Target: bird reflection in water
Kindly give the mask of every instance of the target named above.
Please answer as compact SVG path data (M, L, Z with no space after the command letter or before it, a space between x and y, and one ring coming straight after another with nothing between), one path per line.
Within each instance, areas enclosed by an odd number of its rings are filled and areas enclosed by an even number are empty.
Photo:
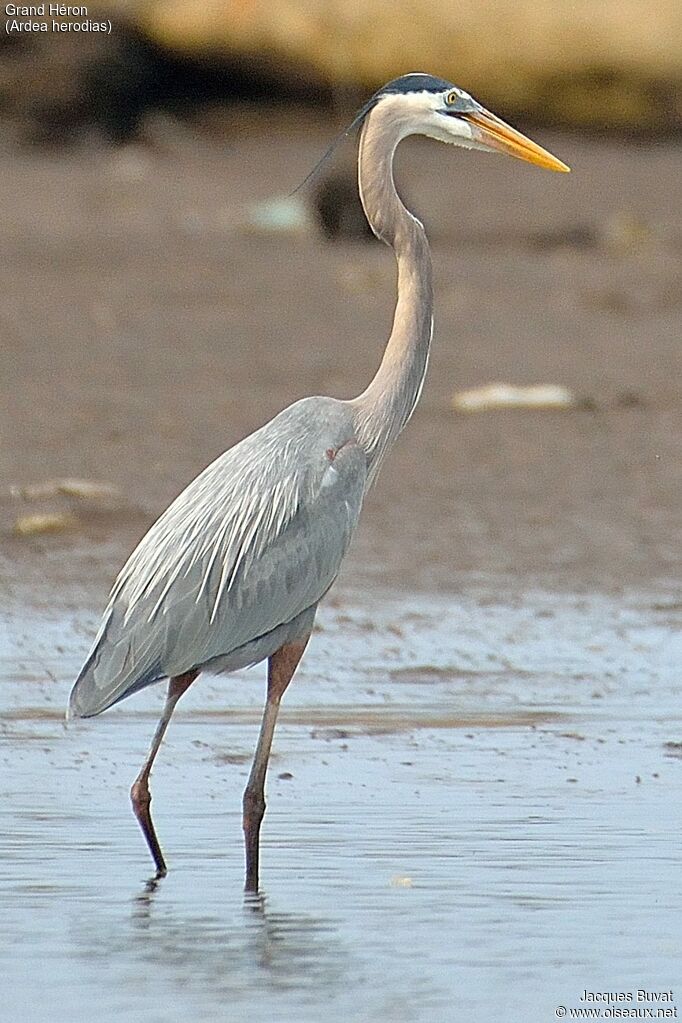
M234 915L217 916L184 914L163 900L163 881L155 876L147 880L142 890L134 896L132 907L132 944L131 953L156 969L165 970L170 992L176 986L196 985L220 998L229 993L233 998L240 992L252 994L254 983L274 991L283 989L318 990L322 987L328 994L347 984L351 966L333 920L298 912L276 911L269 907L265 893L245 893L239 903L233 902Z

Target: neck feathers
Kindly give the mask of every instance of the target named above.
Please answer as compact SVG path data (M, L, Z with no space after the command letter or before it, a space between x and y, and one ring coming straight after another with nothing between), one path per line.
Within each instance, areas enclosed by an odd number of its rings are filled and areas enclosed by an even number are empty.
M369 116L362 131L359 156L359 188L364 211L375 234L394 249L398 266L398 296L391 333L379 369L366 390L353 401L358 438L370 458L370 478L374 477L386 452L408 421L420 396L427 367L431 339L433 298L431 258L424 228L407 210L398 196L393 179L393 157L398 144L407 133L395 108L388 103L379 105Z

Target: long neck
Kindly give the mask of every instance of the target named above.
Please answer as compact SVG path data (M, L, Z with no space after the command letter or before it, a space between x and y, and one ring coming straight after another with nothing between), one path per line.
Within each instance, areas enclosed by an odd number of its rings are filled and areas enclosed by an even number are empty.
M351 402L354 409L358 438L368 454L370 462L370 480L374 477L386 452L408 421L419 398L427 367L433 325L432 314L433 301L432 270L429 248L423 227L405 208L396 191L393 176L393 159L396 147L404 134L397 118L379 108L371 113L361 135L359 154L359 188L364 211L375 234L394 249L398 266L397 301L391 333L378 371L365 391Z

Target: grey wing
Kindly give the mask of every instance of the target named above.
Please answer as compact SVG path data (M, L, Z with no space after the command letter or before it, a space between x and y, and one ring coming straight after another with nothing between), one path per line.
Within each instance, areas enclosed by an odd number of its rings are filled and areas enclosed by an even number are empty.
M100 712L124 697L162 677L177 675L222 657L290 621L319 601L335 579L359 517L366 484L366 455L354 440L352 421L343 403L328 399L304 399L220 457L189 485L153 526L130 557L115 583L96 642L71 694L71 712L82 717Z

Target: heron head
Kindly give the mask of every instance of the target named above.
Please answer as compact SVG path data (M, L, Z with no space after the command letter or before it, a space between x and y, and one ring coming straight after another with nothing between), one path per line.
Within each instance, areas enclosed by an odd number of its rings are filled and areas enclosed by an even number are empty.
M375 93L359 113L354 124L363 121L373 109L381 109L386 115L393 114L399 124L400 138L412 134L423 134L443 142L470 148L504 153L554 171L569 172L568 166L485 108L466 92L447 81L427 74L415 73L402 76L390 82Z
M568 166L485 108L466 92L443 79L423 73L410 73L395 79L378 90L360 109L351 123L331 144L325 153L297 188L296 192L313 178L334 152L339 144L357 128L365 123L374 110L380 111L395 121L395 138L399 140L412 134L421 134L466 148L502 152L551 170L565 172L571 170Z

